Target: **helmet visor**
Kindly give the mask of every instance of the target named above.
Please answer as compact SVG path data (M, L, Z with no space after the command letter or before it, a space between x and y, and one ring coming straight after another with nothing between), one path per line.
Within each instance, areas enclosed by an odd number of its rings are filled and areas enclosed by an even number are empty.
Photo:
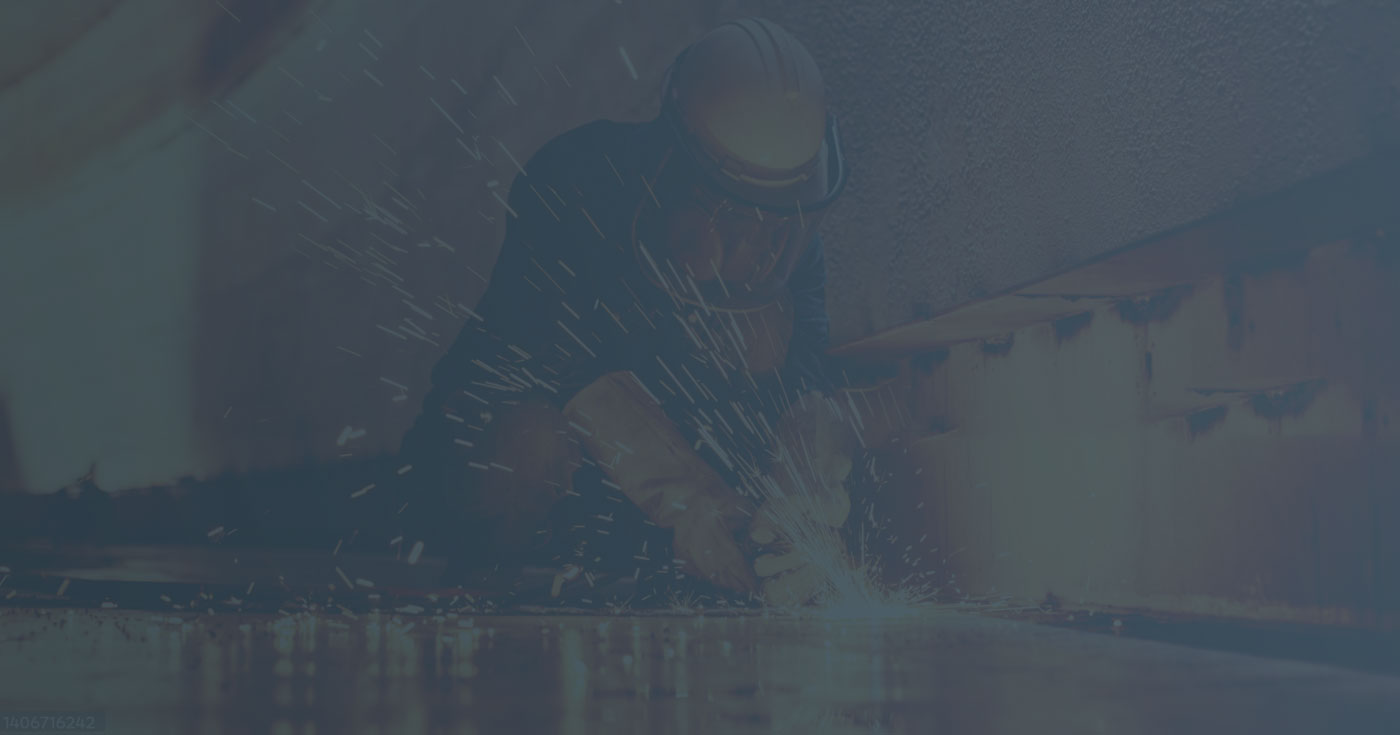
M846 172L834 118L829 117L826 139L814 174L782 188L757 185L732 169L726 170L682 145L669 156L652 188L659 206L640 219L637 238L664 253L678 270L675 276L688 278L700 296L717 304L765 303L787 282L818 227L845 186Z

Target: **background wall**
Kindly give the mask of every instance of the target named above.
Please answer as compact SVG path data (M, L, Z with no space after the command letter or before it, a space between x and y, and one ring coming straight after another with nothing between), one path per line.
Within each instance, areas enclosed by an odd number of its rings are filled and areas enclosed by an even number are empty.
M684 44L727 16L762 12L791 27L825 64L854 165L849 199L830 223L833 329L840 342L863 337L1027 281L1367 155L1396 140L1400 111L1400 6L1383 0L1252 2L1193 8L1080 4L1070 11L958 3L605 2L508 2L485 8L442 0L189 3L165 0L120 3L75 0L8 4L0 35L0 391L12 449L0 449L0 482L40 492L60 487L95 466L97 484L112 489L236 469L391 450L415 409L429 369L484 286L503 226L499 201L521 162L550 136L592 118L646 118L664 65Z
M833 336L844 343L1057 273L1101 253L1225 210L1400 142L1400 5L1386 0L1251 0L1229 3L1007 3L878 1L869 3L782 3L774 15L817 48L844 112L852 162L850 194L832 228Z

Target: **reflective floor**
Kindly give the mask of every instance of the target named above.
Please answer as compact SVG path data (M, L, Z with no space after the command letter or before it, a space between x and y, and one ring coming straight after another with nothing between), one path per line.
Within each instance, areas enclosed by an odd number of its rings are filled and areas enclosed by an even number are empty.
M111 733L801 733L1244 733L1400 732L1400 678L1167 645L934 610L909 618L863 620L738 617L483 617L419 614L245 616L72 609L0 608L0 710L102 710Z

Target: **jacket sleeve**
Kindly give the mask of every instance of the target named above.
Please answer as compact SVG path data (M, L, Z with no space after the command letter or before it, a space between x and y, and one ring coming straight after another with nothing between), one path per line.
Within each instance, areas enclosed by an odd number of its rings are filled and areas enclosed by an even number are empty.
M404 439L403 453L417 455L420 460L461 444L463 425L471 426L471 417L528 400L542 400L560 409L583 386L617 367L626 350L618 347L619 333L610 320L599 319L598 239L583 211L585 186L576 185L582 175L579 149L565 138L540 149L512 185L505 209L509 218L505 236L486 292L449 349L432 370L432 385L415 425Z
M829 348L829 320L826 308L826 273L822 241L815 235L813 241L795 270L789 282L794 304L794 329L782 373L783 384L789 399L812 390L821 390L830 394L832 387L827 368L827 352Z

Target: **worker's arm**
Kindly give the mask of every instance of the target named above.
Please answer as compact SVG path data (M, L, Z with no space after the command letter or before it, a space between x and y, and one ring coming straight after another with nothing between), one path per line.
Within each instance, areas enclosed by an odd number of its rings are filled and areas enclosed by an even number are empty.
M794 312L794 329L781 375L789 400L806 392L819 391L830 394L831 384L826 367L829 344L829 320L826 305L826 273L823 246L820 237L814 235L812 242L802 256L789 280L789 289L792 295Z
M465 516L476 517L493 509L513 519L524 513L517 501L529 498L534 511L568 487L569 446L587 450L613 483L659 526L675 528L675 556L687 561L689 571L719 585L741 591L753 589L752 573L736 542L750 523L752 510L685 441L648 391L666 392L658 385L656 351L680 335L653 332L646 313L632 307L629 284L619 282L626 270L610 259L579 198L600 190L572 179L580 169L576 146L557 153L546 147L513 183L508 203L513 214L488 290L460 338L434 370L434 384L411 443L436 473L427 479L447 497L467 500ZM533 412L535 429L526 435L511 419L525 405ZM491 457L514 449L514 466ZM647 374L654 383L647 388L630 375ZM485 412L494 416L486 426L477 418Z
M505 236L487 289L448 350L431 371L432 384L415 424L405 437L401 452L409 466L410 513L428 527L443 526L434 535L441 544L459 547L445 551L467 555L509 553L510 547L532 539L535 525L560 494L567 491L581 451L560 410L576 391L620 365L619 329L610 321L598 325L594 308L601 285L592 276L593 230L580 213L578 178L581 146L567 136L550 143L528 161L526 172L514 180L502 216L508 217Z
M658 526L675 529L674 552L687 563L686 571L723 587L747 593L755 588L755 579L737 542L752 521L754 506L729 487L712 467L696 454L654 399L654 395L632 371L607 374L583 389L565 406L565 415L612 482Z

